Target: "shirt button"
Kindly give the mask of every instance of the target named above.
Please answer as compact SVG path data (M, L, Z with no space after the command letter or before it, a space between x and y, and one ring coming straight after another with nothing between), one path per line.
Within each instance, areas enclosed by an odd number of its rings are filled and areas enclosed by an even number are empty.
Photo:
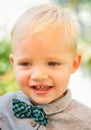
M31 124L32 127L36 127L37 125L38 124L34 121L32 121Z

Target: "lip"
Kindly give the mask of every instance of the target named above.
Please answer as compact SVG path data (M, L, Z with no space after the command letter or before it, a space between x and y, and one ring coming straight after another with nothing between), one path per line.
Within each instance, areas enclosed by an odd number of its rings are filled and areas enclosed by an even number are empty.
M34 92L35 93L41 95L43 95L48 94L53 87L54 86L48 85L32 85L31 88Z

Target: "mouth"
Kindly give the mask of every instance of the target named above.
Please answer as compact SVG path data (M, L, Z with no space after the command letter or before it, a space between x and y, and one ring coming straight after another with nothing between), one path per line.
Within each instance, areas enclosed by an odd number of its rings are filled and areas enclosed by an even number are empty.
M37 91L46 91L53 87L54 86L47 86L39 85L35 85L31 87L33 89Z

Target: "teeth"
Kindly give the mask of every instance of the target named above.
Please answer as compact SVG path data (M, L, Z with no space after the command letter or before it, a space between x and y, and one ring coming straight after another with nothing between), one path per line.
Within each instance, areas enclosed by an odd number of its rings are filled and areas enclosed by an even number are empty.
M47 86L33 86L34 89L44 91L42 90L47 90L51 87Z

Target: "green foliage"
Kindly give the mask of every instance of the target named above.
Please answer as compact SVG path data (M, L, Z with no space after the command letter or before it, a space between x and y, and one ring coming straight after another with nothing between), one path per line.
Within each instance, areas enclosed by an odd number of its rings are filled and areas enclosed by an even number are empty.
M9 55L11 52L11 48L10 41L6 39L4 39L0 41L0 75L3 74L5 74L9 69L11 65L9 59Z
M11 66L10 59L9 61L9 56L11 52L11 47L10 40L8 39L4 39L0 41L0 96L8 92L17 90L18 89L15 79L13 72L11 69L12 69Z
M75 3L76 7L78 5L82 5L86 7L87 6L91 7L91 0L49 0L53 3L57 3L56 4L64 6L64 4L67 8L68 5L72 5L72 7Z
M0 79L0 96L8 92L14 91L18 90L18 87L16 83L16 80L13 73L12 72L11 70L10 72L9 72L2 76L3 77L1 81Z
M84 43L82 43L79 48L80 48L80 50L82 54L82 67L83 67L89 71L91 74L91 44L86 43L88 44Z
M7 83L5 82L0 82L0 96L8 92L10 92L18 90L18 88L14 80L13 79Z

